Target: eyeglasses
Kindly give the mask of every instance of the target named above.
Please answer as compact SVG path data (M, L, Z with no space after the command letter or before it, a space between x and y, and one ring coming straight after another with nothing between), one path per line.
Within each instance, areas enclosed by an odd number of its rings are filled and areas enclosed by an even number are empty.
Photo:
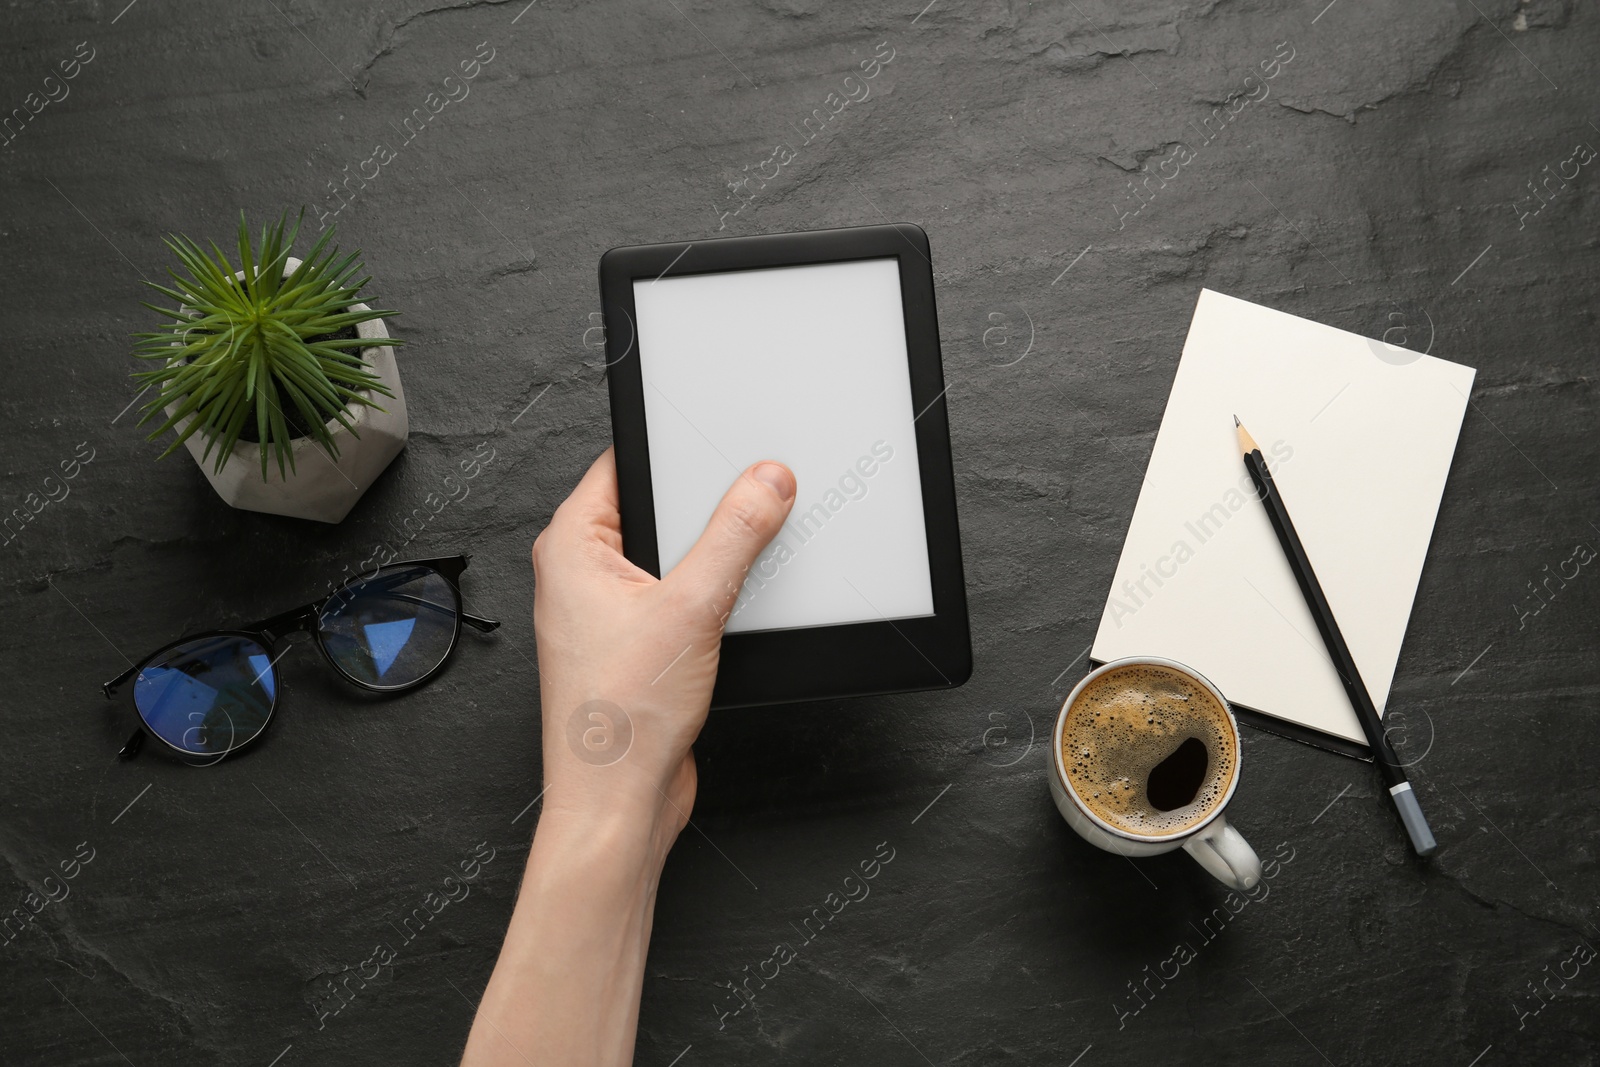
M459 584L470 555L393 563L351 580L321 600L244 627L193 633L159 649L102 687L108 699L131 678L133 702L142 724L118 754L126 759L137 755L147 732L185 758L213 763L262 736L275 710L281 688L276 671L278 642L297 632L309 632L326 661L348 681L365 690L390 694L413 690L440 674L453 654L463 623L487 634L501 623L463 612Z

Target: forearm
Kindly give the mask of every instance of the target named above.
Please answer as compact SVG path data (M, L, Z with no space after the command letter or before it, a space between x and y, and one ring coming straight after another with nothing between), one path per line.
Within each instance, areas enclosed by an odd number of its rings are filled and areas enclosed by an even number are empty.
M728 490L695 545L664 579L649 573L623 557L620 503L614 460L609 449L594 464L533 545L544 779L543 807L510 926L467 1042L465 1067L527 1064L531 1067L624 1067L632 1058L656 889L666 855L693 810L697 779L692 747L710 709L724 622L747 570L780 528L796 497L795 477L779 463L763 462L745 471Z
M538 827L508 933L471 1032L463 1066L544 1064L603 1067L631 1064L646 954L659 875L669 841L663 841L659 819L641 811L587 817L547 807Z

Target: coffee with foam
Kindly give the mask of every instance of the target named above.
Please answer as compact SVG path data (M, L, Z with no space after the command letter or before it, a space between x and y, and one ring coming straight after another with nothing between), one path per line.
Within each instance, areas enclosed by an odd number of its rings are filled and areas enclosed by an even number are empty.
M1091 681L1068 708L1062 730L1062 765L1076 797L1098 818L1121 831L1143 837L1162 837L1188 830L1210 816L1225 800L1238 765L1237 736L1226 708L1206 686L1183 672L1157 664L1141 663L1116 668Z

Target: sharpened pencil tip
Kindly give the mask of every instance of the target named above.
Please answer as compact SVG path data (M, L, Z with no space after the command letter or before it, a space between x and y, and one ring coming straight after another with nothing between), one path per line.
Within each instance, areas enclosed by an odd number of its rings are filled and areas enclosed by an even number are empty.
M1242 425L1235 414L1236 431L1242 455L1247 456L1254 451L1258 451L1258 446L1250 434Z

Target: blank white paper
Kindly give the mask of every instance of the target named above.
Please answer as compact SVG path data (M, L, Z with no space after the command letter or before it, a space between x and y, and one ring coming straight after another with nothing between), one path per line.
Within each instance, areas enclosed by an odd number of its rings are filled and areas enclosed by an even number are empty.
M1363 337L1203 289L1198 302L1094 645L1093 658L1103 661L1133 655L1163 655L1194 667L1237 704L1359 743L1366 740L1241 460L1232 416L1236 413L1261 448L1376 708L1384 710L1475 372L1442 359L1389 349L1385 358Z
M736 476L759 459L779 460L794 470L799 488L791 518L751 569L726 629L731 632L814 626L931 615L933 606L897 259L883 259L636 280L634 291L660 563L665 574L686 555Z

